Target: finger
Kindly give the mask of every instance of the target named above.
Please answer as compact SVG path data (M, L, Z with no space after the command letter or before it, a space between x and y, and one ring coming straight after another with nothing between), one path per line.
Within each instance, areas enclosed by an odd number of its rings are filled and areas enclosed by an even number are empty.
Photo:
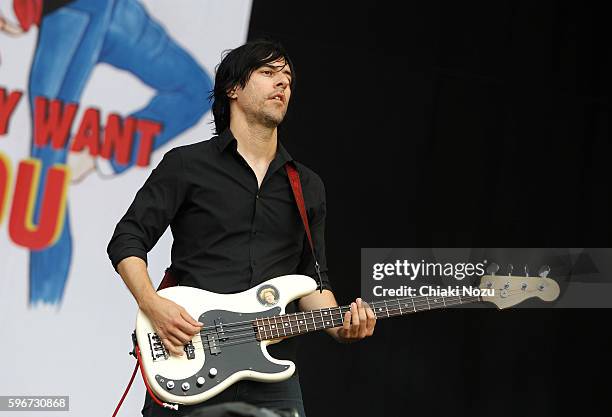
M351 312L350 310L345 313L344 314L344 321L342 324L342 328L348 332L350 329L351 331Z
M351 337L357 337L359 333L359 328L360 320L358 310L356 303L351 303L351 314L352 318L351 329Z
M173 336L174 338L178 339L179 343L176 345L180 345L180 346L184 345L188 343L192 340L193 336L182 331L177 327L169 329L168 330L169 336Z
M179 346L181 345L176 345L170 340L175 338L163 338L162 342L167 351L172 355L177 356L182 356L183 352L182 347Z
M180 318L178 318L175 324L177 328L181 330L184 333L192 336L200 332L202 328L198 323L197 321L193 320L189 314L185 312L181 312Z
M358 310L359 318L360 323L358 331L358 336L363 339L366 335L367 329L367 321L366 312L362 302L361 298L358 298L357 301Z
M351 313L349 309L346 313L345 313L341 331L342 331L343 336L347 336L350 334L351 318Z
M186 321L190 324L195 327L201 328L203 325L203 323L196 321L187 311L183 309L181 312L181 315L185 321Z
M366 309L367 321L367 335L370 336L373 334L374 329L376 322L376 318L373 311L369 307Z

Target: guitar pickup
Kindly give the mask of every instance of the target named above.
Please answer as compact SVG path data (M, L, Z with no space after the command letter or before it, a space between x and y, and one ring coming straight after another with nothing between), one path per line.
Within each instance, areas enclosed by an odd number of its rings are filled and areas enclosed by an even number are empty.
M219 341L223 341L227 340L227 337L225 336L222 319L220 318L214 320L215 328Z
M219 318L215 320L215 332L216 332L220 342L225 342L223 341L227 340L227 336L225 336L225 330L223 330L223 322L220 316Z
M188 344L184 345L184 349L183 350L185 351L187 358L187 359L192 360L190 359L195 359L195 348L191 340Z
M207 338L209 349L211 354L215 355L221 353L221 349L219 346L218 337L214 334L209 334L208 333Z
M159 336L155 333L148 333L148 339L153 361L166 360L168 359L168 353L165 348Z

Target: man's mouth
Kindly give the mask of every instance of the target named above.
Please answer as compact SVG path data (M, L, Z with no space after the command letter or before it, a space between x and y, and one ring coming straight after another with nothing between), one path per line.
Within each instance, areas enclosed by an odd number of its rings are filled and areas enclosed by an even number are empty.
M285 98L284 94L280 93L276 93L270 97L271 100L278 101L283 103L285 102Z

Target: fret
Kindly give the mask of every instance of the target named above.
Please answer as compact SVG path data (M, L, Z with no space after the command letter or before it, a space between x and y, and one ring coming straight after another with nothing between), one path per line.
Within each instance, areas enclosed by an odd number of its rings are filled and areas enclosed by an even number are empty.
M322 309L318 311L321 317L322 321L323 328L328 328L329 324L329 320L326 321L324 317L322 316L327 315L328 315L328 312L323 313ZM329 319L329 315L327 318Z
M380 313L381 313L383 309L380 307L379 306L376 310ZM375 315L377 319L378 317L378 313L377 315L375 310Z
M342 311L343 307L338 307L338 308L340 315L340 325L343 325L344 323L344 318L345 312Z
M314 325L314 330L317 330L316 322L314 316L313 311L310 311L310 312L312 319L313 327Z
M264 333L265 339L268 339L269 325L268 323L267 327L263 319L261 319L262 324L264 329Z
M431 309L431 308L428 297L427 296L425 297L428 305L428 308Z
M288 324L288 323L284 321L284 316L280 316L279 318L280 322L280 325L283 331L284 336L287 336L286 331L286 327Z
M443 302L445 308L446 306L446 304L445 299L442 295L442 298Z
M286 315L282 315L281 318L283 323L283 327L285 334L286 336L288 331L289 336L293 335L292 334L291 330L291 326L290 315L284 314Z
M395 300L398 302L398 306L400 311L400 315L403 315L403 310L402 312L401 304L399 300L400 299Z
M263 319L260 319L261 324L264 331L264 339L268 339L268 336L269 326L266 325Z
M273 329L275 329L276 333L276 337L280 337L280 328L278 324L278 317L274 316L272 318L273 322L272 327L273 325Z
M295 333L296 335L295 330L293 327L293 321L290 320L295 317L295 314L290 314L286 316L289 320L289 331L291 332L291 336L293 336ZM298 326L298 333L300 332L300 328ZM295 322L297 323L297 318Z
M332 318L333 323L334 327L337 327L341 325L342 323L342 315L340 306L333 309L338 311L336 312L338 313L333 313ZM339 325L336 325L335 320L337 320L333 317L335 317L335 314L339 314Z
M294 313L293 315L295 319L295 323L297 327L297 334L301 333L302 331L301 327L300 326L300 320L298 314L300 313Z
M284 327L282 317L277 316L275 319L276 325L279 332L279 338L280 336L280 332L282 329L284 334Z
M302 313L302 320L306 327L306 332L310 331L308 329L308 325L306 320L305 313Z
M274 332L277 331L277 328L275 324L275 317L269 317L270 325L271 338L273 339L276 338Z
M279 329L278 326L277 319L276 317L272 317L273 321L272 328L273 329L276 331L276 338L280 337ZM274 332L273 335L274 337Z
M390 317L389 312L389 311L388 307L387 302L386 300L383 300L385 305L385 309L386 311L387 317Z
M411 300L413 305L413 309L416 314L417 309L416 311L415 301L414 303L414 297L411 297Z

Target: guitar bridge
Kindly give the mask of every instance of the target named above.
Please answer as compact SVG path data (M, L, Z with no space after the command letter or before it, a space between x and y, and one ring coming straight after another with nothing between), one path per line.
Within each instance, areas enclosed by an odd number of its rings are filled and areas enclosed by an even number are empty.
M166 360L168 359L168 353L165 348L159 336L155 333L147 333L150 349L152 356L153 361Z

